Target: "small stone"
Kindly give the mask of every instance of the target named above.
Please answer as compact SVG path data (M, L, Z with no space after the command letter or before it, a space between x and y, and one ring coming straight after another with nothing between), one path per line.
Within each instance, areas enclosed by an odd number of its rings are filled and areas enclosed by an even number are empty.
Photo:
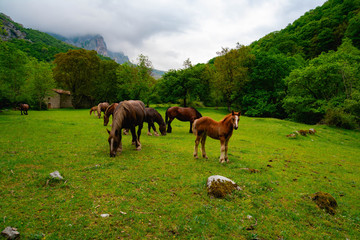
M100 216L104 218L111 216L108 214L101 214Z
M50 172L50 176L55 179L61 180L64 178L60 175L59 171L55 171L51 173Z
M20 233L18 232L16 228L11 227L7 227L0 233L8 239L15 239L19 237L20 237Z

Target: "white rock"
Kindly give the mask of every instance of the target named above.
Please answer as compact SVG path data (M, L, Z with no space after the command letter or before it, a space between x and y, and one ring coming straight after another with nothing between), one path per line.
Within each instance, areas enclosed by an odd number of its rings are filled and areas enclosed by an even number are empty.
M108 214L101 214L100 216L104 218L111 216Z
M11 227L7 227L0 233L8 239L15 239L19 237L20 237L20 233L18 232L16 228Z
M50 176L53 178L61 180L64 178L60 175L59 171L55 171L51 173L50 172Z

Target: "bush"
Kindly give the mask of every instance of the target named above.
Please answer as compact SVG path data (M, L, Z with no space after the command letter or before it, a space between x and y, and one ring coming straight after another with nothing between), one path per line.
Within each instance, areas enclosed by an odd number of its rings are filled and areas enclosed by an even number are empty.
M334 126L343 128L348 129L354 129L359 127L359 126L356 121L356 117L348 113L344 112L344 110L340 108L337 108L333 109L328 109L325 115L324 119L324 123L330 126Z

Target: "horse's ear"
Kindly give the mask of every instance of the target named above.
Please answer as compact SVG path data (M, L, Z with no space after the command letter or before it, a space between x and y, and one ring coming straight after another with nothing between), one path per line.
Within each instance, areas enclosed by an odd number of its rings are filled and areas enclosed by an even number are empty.
M106 129L109 135L110 135L110 131L107 129Z
M232 109L232 115L234 115L234 111Z

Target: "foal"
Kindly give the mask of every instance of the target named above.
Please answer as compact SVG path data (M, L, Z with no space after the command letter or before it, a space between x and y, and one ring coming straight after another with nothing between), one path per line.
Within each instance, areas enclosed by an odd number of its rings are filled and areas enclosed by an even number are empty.
M225 116L222 120L218 122L208 117L202 117L194 121L193 126L193 132L196 136L194 152L194 157L198 159L198 147L200 140L201 142L202 157L207 159L208 158L205 151L205 145L206 137L209 136L214 139L220 140L221 146L220 150L221 152L219 162L221 163L229 161L227 151L228 153L228 143L231 136L232 136L233 130L238 128L238 123L241 113L242 112L236 112L232 111L232 113Z

